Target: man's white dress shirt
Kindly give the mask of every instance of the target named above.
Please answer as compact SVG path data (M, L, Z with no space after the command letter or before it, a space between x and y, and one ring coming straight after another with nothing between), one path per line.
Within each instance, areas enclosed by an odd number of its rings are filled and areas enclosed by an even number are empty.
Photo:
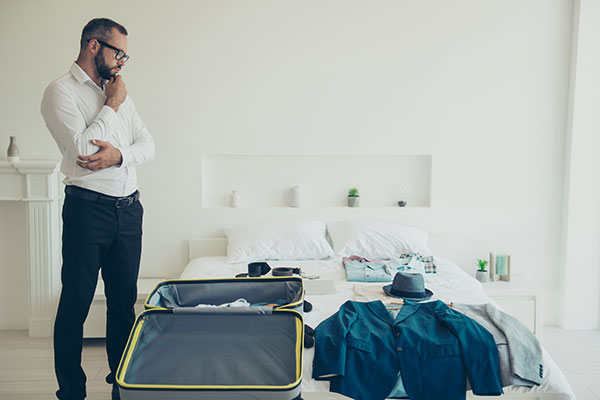
M127 196L137 190L136 165L154 158L154 141L137 112L131 99L128 95L116 113L111 107L104 105L106 98L103 88L96 85L77 63L73 63L68 73L51 83L45 91L41 105L41 111L47 127L55 140L63 156L61 171L66 177L64 181L65 185L73 185L113 196ZM88 156L97 152L100 148L90 143L94 139L109 142L122 153L122 164L94 172L76 165L78 155Z

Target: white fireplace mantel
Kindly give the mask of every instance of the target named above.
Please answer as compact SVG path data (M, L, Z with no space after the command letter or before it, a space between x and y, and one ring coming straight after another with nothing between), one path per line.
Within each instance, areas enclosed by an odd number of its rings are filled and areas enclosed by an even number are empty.
M29 301L29 336L34 337L52 337L54 317L60 289L60 259L59 190L60 184L58 175L59 167L59 161L37 160L25 160L14 162L0 161L0 201L24 201L27 205L26 210L28 263Z

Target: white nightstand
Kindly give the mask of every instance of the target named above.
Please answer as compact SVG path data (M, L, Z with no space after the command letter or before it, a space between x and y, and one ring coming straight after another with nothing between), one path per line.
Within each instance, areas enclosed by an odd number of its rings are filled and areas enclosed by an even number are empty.
M539 337L541 333L541 309L539 292L535 284L525 276L519 275L513 275L510 282L500 281L484 283L483 286L484 293L493 299L505 310L523 322L535 335Z
M92 304L87 318L84 325L84 338L104 338L106 330L106 299L104 295L104 285L102 279L99 279ZM149 293L155 288L157 284L166 279L160 278L138 278L138 294L135 309L136 315L144 310L144 303Z

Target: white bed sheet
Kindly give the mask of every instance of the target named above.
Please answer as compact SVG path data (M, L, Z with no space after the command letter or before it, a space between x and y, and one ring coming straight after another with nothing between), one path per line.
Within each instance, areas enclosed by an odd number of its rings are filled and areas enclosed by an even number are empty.
M300 267L305 273L318 275L320 279L334 280L336 294L318 295L306 295L305 299L312 303L313 311L304 314L305 323L314 328L322 321L337 311L342 304L348 300L366 301L365 299L356 297L355 286L362 288L369 288L368 293L378 293L377 287L383 287L383 283L358 284L346 281L344 268L339 257L326 260L283 261L268 261L270 267L289 266ZM483 293L481 283L476 280L450 261L436 257L437 274L425 274L425 284L434 294L432 300L438 299L448 302L475 304L495 302ZM226 257L201 257L191 261L182 272L180 279L230 278L242 272L247 272L247 264L226 264ZM565 400L571 400L576 398L572 389L561 370L542 346L543 352L545 375L543 385L531 388L512 386L504 388L504 393L548 393L561 394ZM314 349L305 349L304 354L302 392L329 392L329 382L312 380L312 361L314 357Z

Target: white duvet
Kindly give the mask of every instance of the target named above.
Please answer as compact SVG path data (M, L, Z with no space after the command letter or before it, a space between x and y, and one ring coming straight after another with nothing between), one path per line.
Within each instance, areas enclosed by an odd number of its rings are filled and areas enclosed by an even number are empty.
M340 259L331 259L327 260L281 261L268 261L270 267L287 266L299 267L307 274L318 275L320 279L333 280L335 285L336 293L324 295L306 295L305 299L314 305L312 311L304 314L305 323L314 328L322 321L337 311L342 304L348 300L366 301L385 297L381 289L384 283L356 283L346 281L344 269ZM494 302L483 291L480 283L453 263L436 257L437 274L425 274L425 286L434 292L433 298L448 302L475 304ZM180 279L230 278L241 272L247 272L247 264L225 264L226 257L201 257L191 261L181 274ZM531 388L512 386L504 388L505 393L532 393L537 392L561 394L564 399L576 399L573 391L561 370L544 349L544 384ZM312 380L312 362L314 355L314 349L305 349L302 388L303 392L325 392L329 390L329 382Z

